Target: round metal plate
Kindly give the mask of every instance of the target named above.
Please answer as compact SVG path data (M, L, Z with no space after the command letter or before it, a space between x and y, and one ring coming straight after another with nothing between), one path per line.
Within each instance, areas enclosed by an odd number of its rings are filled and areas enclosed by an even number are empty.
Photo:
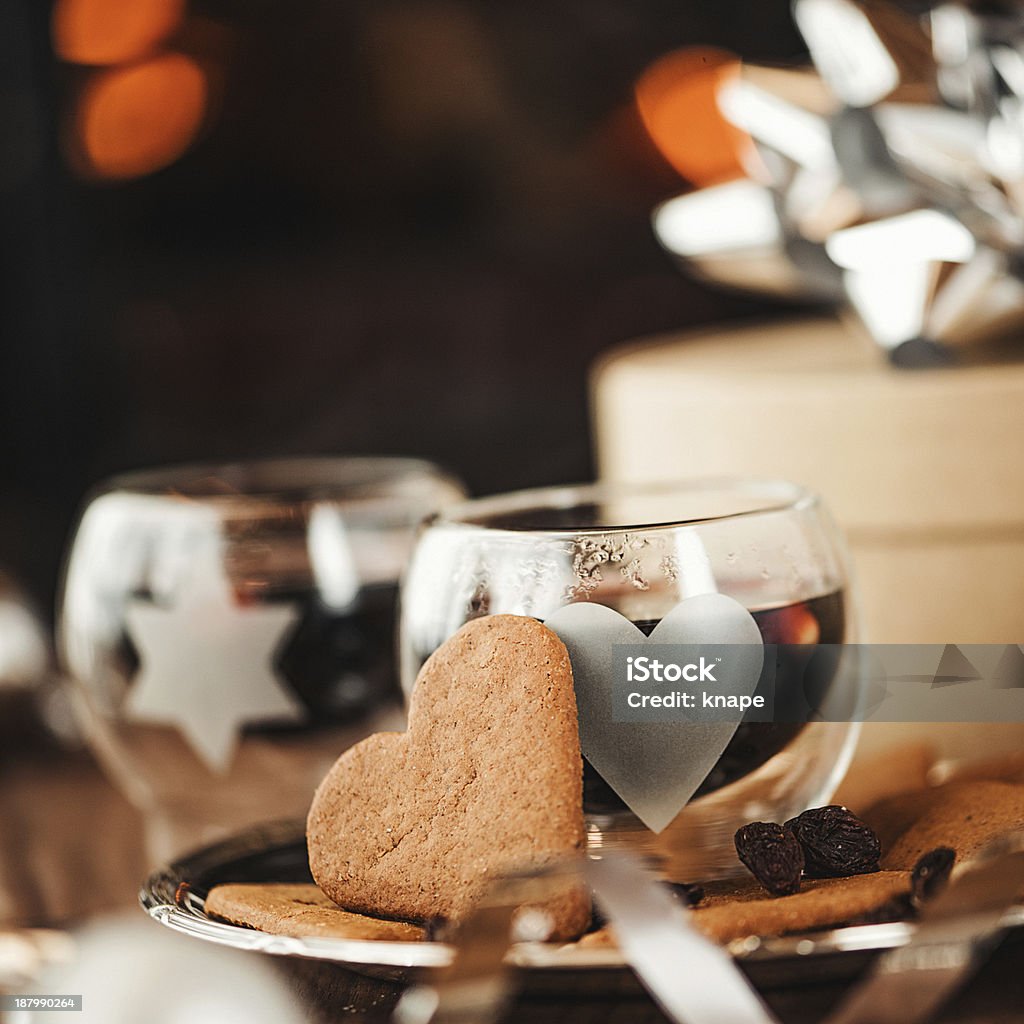
M276 935L210 919L205 912L205 897L215 885L231 882L311 882L302 822L278 822L255 828L186 856L149 877L140 891L140 905L159 923L194 938L263 953L335 962L362 969L428 969L451 964L453 949L442 942L392 942L330 938L300 938ZM825 969L839 976L856 973L879 952L905 944L913 933L913 923L886 923L775 938L740 940L729 947L753 980L774 975ZM522 942L511 949L510 960L515 966L532 969L621 969L627 966L618 950ZM1024 927L1024 907L1016 907L1007 914L1006 926Z

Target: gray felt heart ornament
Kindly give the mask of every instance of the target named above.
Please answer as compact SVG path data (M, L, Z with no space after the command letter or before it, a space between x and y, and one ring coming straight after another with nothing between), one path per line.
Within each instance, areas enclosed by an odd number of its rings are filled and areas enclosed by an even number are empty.
M610 607L584 602L569 604L544 620L568 648L574 676L582 754L643 823L658 834L674 819L715 765L738 727L738 721L627 722L613 721L613 646L618 644L741 645L716 674L717 691L738 696L752 696L758 684L764 657L762 638L752 615L738 602L723 594L713 593L690 597L673 607L647 638L634 624Z

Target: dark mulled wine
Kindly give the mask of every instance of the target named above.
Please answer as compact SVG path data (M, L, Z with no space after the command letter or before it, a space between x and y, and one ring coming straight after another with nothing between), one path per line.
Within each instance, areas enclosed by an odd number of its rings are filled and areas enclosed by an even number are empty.
M791 645L843 643L845 635L844 597L841 590L807 600L774 607L751 610L765 644L784 645L776 664L775 689L777 703L802 682L802 662L794 663ZM719 789L743 777L762 765L789 745L804 726L804 721L741 722L721 756L695 794L698 797ZM600 814L620 813L627 810L625 804L594 768L584 758L584 806L587 813ZM633 622L646 635L650 635L660 620L648 619Z
M299 624L278 655L277 669L309 711L309 725L316 726L354 723L384 705L401 703L401 696L395 661L395 644L397 585L364 586L354 607L340 614L327 608L316 598L306 594Z

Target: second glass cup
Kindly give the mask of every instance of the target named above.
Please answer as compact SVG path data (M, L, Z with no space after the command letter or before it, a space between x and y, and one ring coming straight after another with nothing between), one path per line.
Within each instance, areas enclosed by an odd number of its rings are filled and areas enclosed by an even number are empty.
M59 630L59 650L82 727L109 775L145 816L150 857L156 862L269 818L304 816L316 786L341 751L375 729L401 726L400 693L394 660L396 587L424 515L466 495L459 483L429 463L407 458L316 457L188 466L121 475L98 488L85 507L66 566Z
M749 610L766 644L842 644L856 639L842 542L819 497L787 482L713 480L671 485L597 485L528 491L456 504L435 515L422 530L403 585L400 622L402 682L408 693L424 660L465 622L484 615L506 613L546 619L567 604L583 601L610 606L648 635L668 612L689 596L719 592L733 598ZM658 856L668 877L679 880L716 877L736 870L732 838L737 827L753 819L781 821L828 798L849 761L856 730L850 722L775 722L742 722L691 800L659 836L647 830L591 765L584 761L584 805L592 851L620 843ZM776 680L777 692L797 683L781 673Z

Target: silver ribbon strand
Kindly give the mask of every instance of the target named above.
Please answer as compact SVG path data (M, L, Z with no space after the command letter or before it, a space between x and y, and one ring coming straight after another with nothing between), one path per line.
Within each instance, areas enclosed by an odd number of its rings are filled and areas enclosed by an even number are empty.
M687 910L674 899L669 890L634 858L618 854L607 854L584 863L584 874L614 931L622 954L663 1011L678 1024L768 1024L775 1019L731 957L721 946L706 938L689 923Z

